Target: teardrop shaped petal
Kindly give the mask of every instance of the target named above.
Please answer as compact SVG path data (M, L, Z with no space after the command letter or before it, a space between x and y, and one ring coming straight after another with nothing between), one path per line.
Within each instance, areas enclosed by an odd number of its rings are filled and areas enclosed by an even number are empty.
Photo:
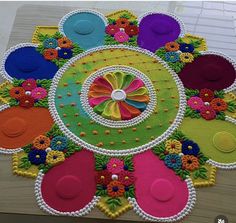
M103 96L103 97L94 98L90 98L89 101L90 106L94 107L95 106L100 104L109 99L111 98L107 96Z
M131 106L132 106L142 111L144 111L146 109L147 105L146 103L133 101L128 99L126 99L125 102Z
M138 79L134 79L128 87L124 89L126 93L129 93L134 91L142 87L143 85L144 87L144 84L142 80Z
M128 104L124 102L120 102L122 106L123 107L129 111L132 117L132 118L136 117L141 114L141 111L134 107L129 105L130 104Z
M112 86L113 90L116 89L118 89L118 85L116 77L114 74L115 73L108 73L103 76L105 80L106 79L108 81L111 86Z
M150 100L148 95L139 95L135 96L127 96L127 99L129 99L133 101L142 102L148 103L149 101Z
M94 82L96 85L105 87L111 90L112 90L112 87L108 81L102 77L98 77Z

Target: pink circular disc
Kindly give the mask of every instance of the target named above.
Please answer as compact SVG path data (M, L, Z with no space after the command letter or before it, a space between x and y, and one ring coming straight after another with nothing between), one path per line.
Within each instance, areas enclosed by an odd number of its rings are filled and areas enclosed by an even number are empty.
M173 198L174 194L174 187L172 183L168 180L160 178L160 179L155 180L152 184L150 189L151 191L151 195L156 199L163 202L168 201L172 198Z
M79 194L81 187L81 183L79 179L75 176L71 175L67 175L62 177L57 181L56 186L56 191L59 196L64 199L70 199L75 198Z

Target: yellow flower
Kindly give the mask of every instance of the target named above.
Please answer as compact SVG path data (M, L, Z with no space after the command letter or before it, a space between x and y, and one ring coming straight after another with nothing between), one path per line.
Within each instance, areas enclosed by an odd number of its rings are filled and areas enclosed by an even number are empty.
M165 144L165 148L167 152L168 151L170 153L178 154L181 153L182 149L182 145L180 141L176 140L167 140Z
M189 63L193 62L194 58L194 56L190 53L181 53L180 56L180 60L185 63Z
M52 165L54 166L59 164L63 162L64 162L65 158L64 153L60 151L59 151L52 150L48 152L46 157L46 161L47 163Z

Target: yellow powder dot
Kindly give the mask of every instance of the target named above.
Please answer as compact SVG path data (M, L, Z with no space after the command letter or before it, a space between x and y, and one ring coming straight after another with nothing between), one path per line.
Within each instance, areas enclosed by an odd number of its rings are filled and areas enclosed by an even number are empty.
M195 106L197 104L199 103L196 101L194 101Z
M98 147L102 147L103 146L103 142L99 142L97 145Z
M163 98L162 97L161 102L164 102L166 100Z
M81 125L80 121L77 125L77 126L81 126Z
M110 134L110 130L105 130L105 134L108 135Z
M29 103L28 99L27 101L26 99L25 103Z
M139 138L135 138L135 141L138 142L141 140Z
M113 164L112 167L114 167L114 168L118 166L115 164Z
M71 125L68 123L67 122L66 127L69 127Z
M36 155L36 158L40 158L40 155Z
M192 146L190 146L186 147L190 150L192 149Z
M130 178L127 176L125 176L125 180L128 180Z
M153 136L151 136L151 140L154 140L156 138Z
M119 135L120 134L123 132L120 128L118 131Z
M94 121L92 120L91 119L90 124L94 124Z
M151 129L151 126L146 126L146 129Z
M138 129L136 128L132 128L132 131L136 131Z
M126 141L124 140L122 140L122 144L126 144Z
M102 179L105 179L105 177L103 176L99 177Z
M206 97L209 95L207 93L203 95Z
M65 114L63 114L63 117L67 117L67 115Z
M114 145L115 143L114 142L110 142L110 145Z
M93 135L98 135L98 131L94 130L93 132L92 130Z
M206 111L206 114L210 114L210 111Z
M72 95L69 91L67 94L67 96L71 96Z
M164 109L164 112L168 112L168 109Z

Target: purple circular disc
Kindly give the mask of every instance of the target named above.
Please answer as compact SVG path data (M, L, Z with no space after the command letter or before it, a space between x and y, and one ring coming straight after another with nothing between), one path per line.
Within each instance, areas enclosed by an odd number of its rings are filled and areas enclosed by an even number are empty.
M169 15L158 13L154 13L156 14L150 14L142 18L139 24L139 26L138 45L143 48L151 51L154 52L159 48L164 46L167 42L173 41L177 39L181 33L181 26L179 22L174 18Z

